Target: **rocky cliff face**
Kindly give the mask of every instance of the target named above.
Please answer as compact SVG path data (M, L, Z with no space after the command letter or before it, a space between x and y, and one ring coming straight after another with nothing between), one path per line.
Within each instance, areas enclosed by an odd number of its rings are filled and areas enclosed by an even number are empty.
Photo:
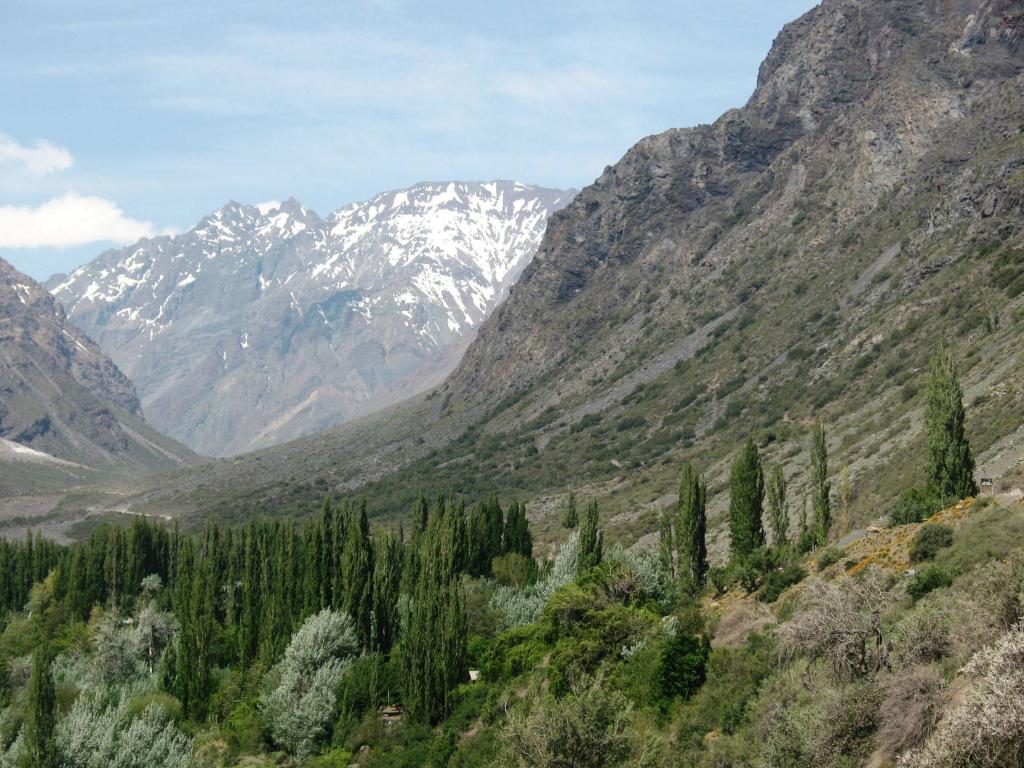
M89 468L117 474L125 470L158 469L188 463L194 459L190 452L152 433L144 423L140 404L131 382L87 335L68 320L63 308L45 288L0 259L0 438L6 442L8 458L49 456Z
M710 125L670 131L643 139L551 219L539 251L503 304L485 322L454 374L430 396L379 417L222 468L194 482L218 485L271 512L285 500L311 503L326 490L360 489L386 509L400 510L419 489L455 488L475 496L492 492L515 494L543 511L571 482L604 499L610 535L642 533L675 492L680 462L693 460L710 476L713 514L724 508L731 452L754 434L768 463L781 465L795 490L807 481L807 429L819 415L828 423L835 471L847 466L852 485L849 521L874 519L918 474L922 371L935 347L943 342L961 359L968 400L968 425L983 474L999 477L1024 456L1018 431L1024 398L1024 3L1019 0L827 0L782 31L761 69L752 99ZM173 485L151 497L185 499Z
M942 187L936 172L974 187L958 206L941 212L913 248L919 255L944 232L978 221L993 179L956 177L973 158L970 144L962 143L944 168L936 165L935 152L943 153L951 130L966 123L1003 91L1019 90L1021 66L1022 3L1003 0L826 0L820 6L784 28L760 70L756 91L744 108L731 111L710 126L670 131L642 140L553 219L536 259L523 275L512 296L483 328L451 381L452 399L472 402L523 389L585 348L590 358L618 357L636 335L637 313L625 312L609 327L607 313L612 305L657 306L656 324L661 318L697 316L696 303L726 310L765 287L781 269L817 271L853 257L857 246L846 235L848 229L869 226L863 216ZM723 270L742 263L763 272L750 286L723 285ZM766 264L770 241L790 240L782 265ZM994 126L979 118L977 129L1017 130L1013 122Z
M294 200L255 207L230 203L181 236L144 241L123 250L108 252L68 277L51 280L53 293L67 304L73 319L93 335L135 382L155 426L205 454L223 455L280 442L360 416L434 385L450 371L478 326L494 308L536 250L550 214L568 202L572 193L509 182L423 184L342 208L323 219Z

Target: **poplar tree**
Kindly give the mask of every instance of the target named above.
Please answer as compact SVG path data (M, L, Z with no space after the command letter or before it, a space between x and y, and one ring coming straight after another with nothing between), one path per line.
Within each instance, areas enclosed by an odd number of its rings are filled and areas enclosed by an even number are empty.
M772 544L777 549L781 549L786 546L787 542L789 522L789 514L787 496L787 484L781 466L775 464L768 478L766 486L766 493L768 505L768 515L772 530Z
M24 728L27 765L31 768L53 768L56 764L56 758L53 746L53 731L55 720L55 691L51 673L48 647L44 646L35 650L32 659L32 667L28 687L28 697L26 717Z
M684 466L680 485L678 507L678 521L676 525L676 539L678 551L679 572L685 588L696 589L703 585L708 566L707 561L706 536L706 513L707 491L706 482L697 473L688 461Z
M666 509L661 513L659 525L659 561L662 569L670 578L675 579L677 574L675 560L675 545L673 533L673 515Z
M811 464L812 503L814 517L813 538L815 546L823 546L828 540L829 532L832 526L831 501L830 502L831 482L828 477L828 458L825 431L822 421L818 418L812 431Z
M516 553L528 557L532 557L532 537L529 531L525 505L513 501L506 517L504 529L502 553Z
M377 540L374 547L373 600L374 650L383 653L390 652L398 627L397 609L402 578L403 556L401 534L389 533Z
M599 526L599 511L597 501L593 498L587 505L581 522L579 534L579 569L581 573L600 564L603 557L603 533Z
M575 491L570 487L565 502L562 523L563 527L570 530L575 529L579 524L579 520L576 501Z
M963 404L963 393L956 364L951 355L942 348L930 360L925 413L925 449L927 464L927 482L931 489L943 500L961 499L978 494L978 487L974 479L975 462L965 431L965 412Z
M356 510L352 510L346 530L346 535L342 559L342 576L345 587L345 594L341 603L342 609L352 618L361 647L365 650L369 649L372 636L373 588L373 552L365 501L364 499Z
M733 462L730 479L730 497L729 522L732 556L743 559L754 550L764 545L765 541L762 519L764 492L764 478L760 456L752 438L749 438Z

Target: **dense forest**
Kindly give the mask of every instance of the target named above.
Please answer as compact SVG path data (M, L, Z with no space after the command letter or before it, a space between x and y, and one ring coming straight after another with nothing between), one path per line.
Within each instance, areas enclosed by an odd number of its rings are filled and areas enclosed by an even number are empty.
M207 526L197 535L137 516L128 527L106 526L68 548L34 537L0 544L0 599L5 617L0 642L0 765L41 767L276 765L345 766L853 766L867 763L915 766L1022 766L1024 632L1017 623L1024 609L1024 516L978 499L956 365L942 350L932 360L927 386L923 475L891 511L890 546L854 554L839 547L847 478L834 489L826 426L820 419L809 431L806 477L798 502L779 467L765 465L752 438L735 451L727 518L731 544L727 559L712 565L707 550L708 486L696 466L682 466L677 505L663 512L657 546L649 551L605 541L598 501L567 493L562 518L566 536L554 558L535 561L525 505L491 498L469 506L454 494L419 499L405 526L371 531L365 501L332 502L307 519Z

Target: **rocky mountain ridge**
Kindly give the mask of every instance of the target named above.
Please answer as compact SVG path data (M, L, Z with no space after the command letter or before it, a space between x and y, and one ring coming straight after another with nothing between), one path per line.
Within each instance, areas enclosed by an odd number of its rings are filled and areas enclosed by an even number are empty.
M226 455L291 439L371 412L438 383L451 369L478 326L502 298L538 246L549 214L567 203L573 193L504 181L424 183L342 208L323 219L295 200L252 206L230 203L181 236L158 238L107 253L66 277L54 277L49 285L77 323L94 336L134 381L157 428L206 454Z
M82 480L93 479L93 473L118 476L126 472L142 472L194 463L195 455L152 431L145 423L140 402L130 381L89 337L69 321L61 304L42 286L0 259L0 442L0 476L8 492L32 489L21 487L22 462L47 463Z

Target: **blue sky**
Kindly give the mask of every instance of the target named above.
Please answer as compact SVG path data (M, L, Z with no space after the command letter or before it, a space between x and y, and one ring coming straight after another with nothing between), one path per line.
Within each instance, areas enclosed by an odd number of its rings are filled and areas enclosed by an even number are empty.
M251 0L247 2L148 2L137 0L8 0L0 5L0 255L37 279L78 266L113 244L164 231L182 231L229 199L252 203L294 196L323 215L346 203L424 180L509 178L548 186L583 187L645 134L714 120L723 110L743 104L753 88L758 66L782 25L817 4L812 0L670 0L665 2L589 1L493 3L445 2L331 2Z

